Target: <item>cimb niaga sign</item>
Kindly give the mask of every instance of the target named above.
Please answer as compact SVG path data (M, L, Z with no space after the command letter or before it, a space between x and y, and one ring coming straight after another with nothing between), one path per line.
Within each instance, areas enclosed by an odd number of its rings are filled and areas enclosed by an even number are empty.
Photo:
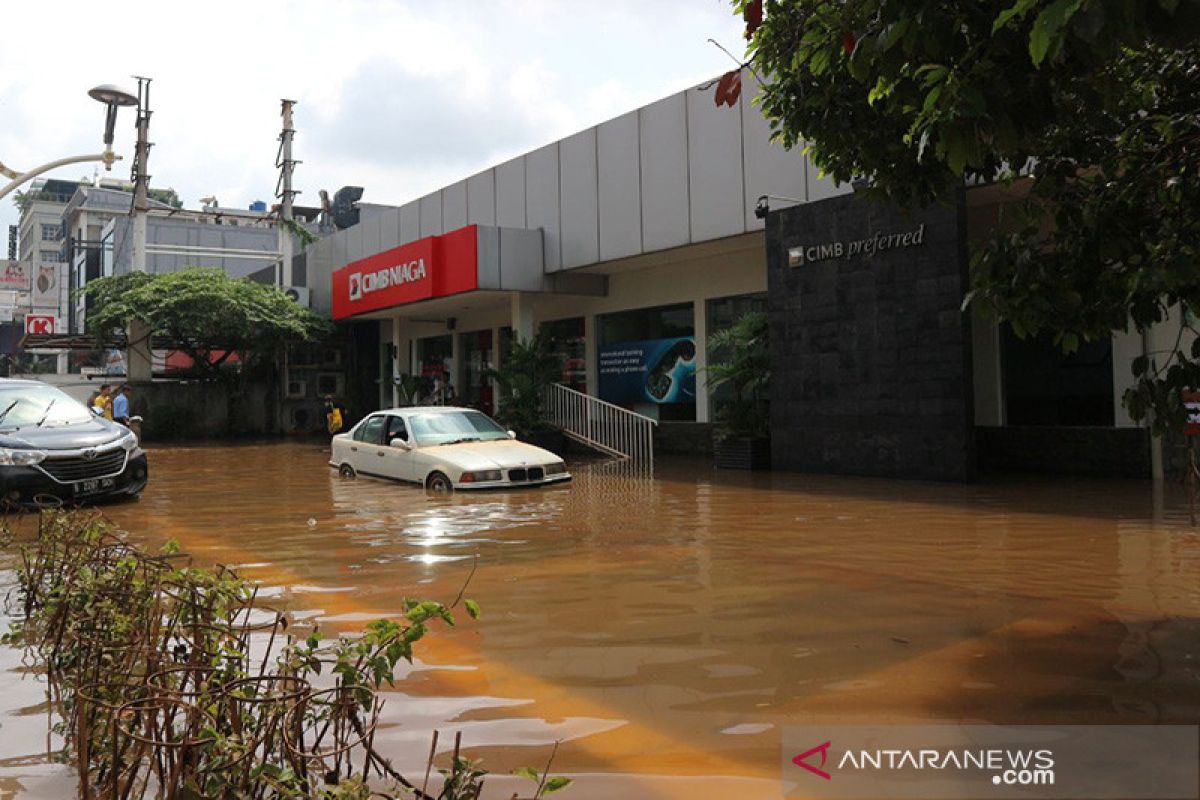
M472 290L478 288L478 254L476 225L470 225L440 235L427 237L356 260L333 272L331 279L332 318L338 319Z
M793 267L834 259L843 259L847 260L859 257L869 258L883 251L923 245L925 226L923 222L912 231L885 234L877 232L861 239L837 241L818 244L793 246L788 248L788 266Z

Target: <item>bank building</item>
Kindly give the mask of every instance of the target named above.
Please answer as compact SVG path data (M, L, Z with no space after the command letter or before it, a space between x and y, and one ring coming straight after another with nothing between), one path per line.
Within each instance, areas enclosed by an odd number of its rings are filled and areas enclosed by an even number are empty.
M712 86L695 86L484 170L398 207L374 207L360 222L308 246L296 271L315 309L347 327L367 369L362 379L382 407L400 402L396 375L447 376L461 403L494 412L498 394L484 370L500 365L507 342L545 333L562 364L562 386L655 420L653 445L661 452L705 452L712 447L713 395L706 382L709 336L749 311L766 311L770 317L772 465L774 469L967 481L982 469L1026 469L1149 477L1160 467L1148 431L1131 420L1119 400L1131 381L1130 361L1175 337L1170 321L1146 337L1131 333L1084 345L1065 357L1046 339L1021 340L1005 325L963 308L969 242L996 227L1000 208L1020 197L1022 185L966 187L954 204L904 211L870 201L822 176L799 148L789 152L771 141L768 124L754 104L756 79L744 73L745 92L732 107L715 105ZM666 381L649 380L664 358L686 366Z

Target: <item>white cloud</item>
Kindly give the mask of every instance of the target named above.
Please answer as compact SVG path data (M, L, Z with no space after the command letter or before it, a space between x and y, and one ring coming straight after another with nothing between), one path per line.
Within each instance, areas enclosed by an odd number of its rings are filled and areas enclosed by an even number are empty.
M103 111L84 95L89 86L107 81L132 85L131 73L154 77L151 171L155 185L175 187L190 206L209 193L231 206L272 198L281 96L298 100L296 156L303 161L295 173L303 204L316 204L317 191L354 183L366 187L364 201L401 202L729 69L728 59L705 40L711 35L733 50L740 46L740 26L726 0L615 0L587 5L576 0L499 0L446 3L377 0L236 2L213 0L200 5L109 1L99 14L95 3L66 0L52 4L21 3L6 7L6 40L0 52L0 162L24 168L65 155L99 151ZM117 151L129 155L133 143L132 114L124 109L118 126ZM0 204L0 232L17 217L8 200ZM87 167L53 173L66 179L92 174ZM128 160L115 166L113 176L128 177Z

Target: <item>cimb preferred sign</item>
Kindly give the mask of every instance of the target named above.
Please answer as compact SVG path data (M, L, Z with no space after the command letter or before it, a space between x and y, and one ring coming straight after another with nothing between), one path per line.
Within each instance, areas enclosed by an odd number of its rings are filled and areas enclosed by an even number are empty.
M783 790L786 797L855 799L894 798L922 798L926 800L953 800L1021 798L1031 800L1177 800L1197 798L1200 791L1200 725L1072 725L997 726L982 725L834 726L791 727L783 729Z
M916 229L910 231L884 234L878 232L859 239L793 246L788 248L788 266L797 267L818 262L836 259L848 260L860 257L869 258L883 251L923 245L925 224L921 223Z

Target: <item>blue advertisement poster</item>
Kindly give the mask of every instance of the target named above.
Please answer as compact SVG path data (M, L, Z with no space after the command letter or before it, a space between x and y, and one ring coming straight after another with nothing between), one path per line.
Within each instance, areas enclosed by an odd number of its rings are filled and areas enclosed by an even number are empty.
M616 343L600 347L598 370L600 398L608 402L625 405L639 403L690 403L695 401L696 387L695 343L693 337L672 338Z

